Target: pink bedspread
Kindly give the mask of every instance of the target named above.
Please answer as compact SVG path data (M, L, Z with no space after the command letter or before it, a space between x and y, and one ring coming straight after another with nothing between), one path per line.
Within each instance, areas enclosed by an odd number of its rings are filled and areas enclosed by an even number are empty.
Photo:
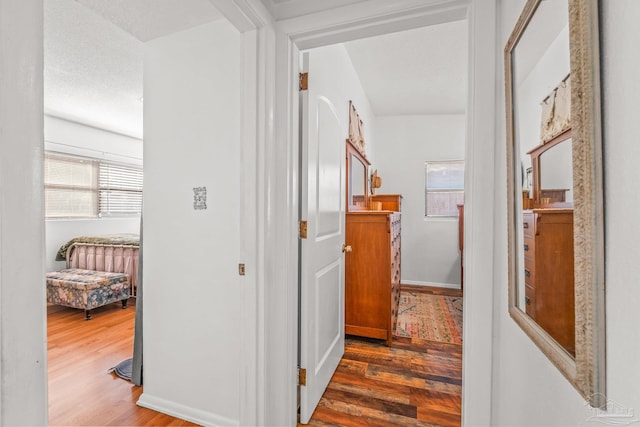
M76 244L73 249L67 262L67 268L72 268L99 271L123 273L128 275L131 286L132 295L134 296L137 284L138 272L139 248L135 246L111 246L96 244Z

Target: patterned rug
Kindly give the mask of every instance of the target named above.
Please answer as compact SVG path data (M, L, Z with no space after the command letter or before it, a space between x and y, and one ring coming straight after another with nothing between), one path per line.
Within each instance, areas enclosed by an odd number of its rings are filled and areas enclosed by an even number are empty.
M462 344L462 297L454 297L434 295L420 292L401 291L395 335L402 337L416 338L433 341L458 344Z

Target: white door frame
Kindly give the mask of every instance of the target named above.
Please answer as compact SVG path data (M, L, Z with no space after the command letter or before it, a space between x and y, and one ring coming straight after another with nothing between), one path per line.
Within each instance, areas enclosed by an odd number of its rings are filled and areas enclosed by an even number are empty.
M47 391L46 300L44 289L44 204L43 173L44 144L43 121L43 3L37 1L3 0L0 9L0 134L0 249L0 379L0 425L43 425L47 423L48 401Z
M298 168L297 77L299 49L305 49L353 39L446 22L467 17L469 24L469 98L467 116L467 128L465 194L466 201L465 232L465 288L463 363L463 423L489 425L491 421L493 269L492 251L494 239L493 230L494 207L493 198L495 160L496 0L457 0L443 1L429 0L368 0L366 7L356 4L328 11L277 22L275 40L275 102L273 110L267 108L265 113L275 112L275 140L268 134L263 158L266 198L264 212L264 284L266 288L264 327L266 333L264 377L269 393L263 395L264 421L268 424L296 425L296 401L297 305L297 256ZM269 98L273 88L267 83L258 98Z
M265 174L265 167L268 163L266 147L274 141L272 108L274 104L273 89L269 83L274 77L273 57L275 50L275 24L269 12L259 0L209 0L242 34L242 78L240 172L241 197L240 202L240 262L245 264L245 275L241 283L241 330L239 414L240 425L267 425L265 415L270 410L264 405L268 387L266 378L268 355L264 352L270 336L265 329L269 323L266 319L268 303L267 277L270 270L265 252L271 245L267 244L266 226L267 222L266 211L270 202L269 183Z

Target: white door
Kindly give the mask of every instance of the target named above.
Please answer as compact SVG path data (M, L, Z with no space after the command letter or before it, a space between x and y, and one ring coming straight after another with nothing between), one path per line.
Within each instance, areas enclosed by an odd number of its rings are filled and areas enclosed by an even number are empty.
M300 100L301 116L301 220L307 220L307 239L301 239L300 296L300 367L306 370L306 385L300 387L300 422L306 424L310 419L344 352L344 258L341 250L344 240L345 197L344 192L345 162L345 131L336 112L343 110L343 115L347 115L347 107L339 109L326 97L328 83L314 79L312 69L309 75L309 90L301 92ZM309 53L304 53L303 58L303 69L309 72Z

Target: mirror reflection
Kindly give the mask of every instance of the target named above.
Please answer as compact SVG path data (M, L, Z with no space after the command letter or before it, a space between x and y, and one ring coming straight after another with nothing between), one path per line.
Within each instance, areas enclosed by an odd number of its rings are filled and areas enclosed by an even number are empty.
M505 48L505 92L507 124L509 313L512 318L569 381L592 406L600 407L606 403L604 323L604 241L599 49L598 0L527 0Z
M365 208L366 206L365 202L366 188L365 189L366 172L365 167L357 157L352 154L350 154L351 169L350 170L351 176L349 181L351 185L350 192L351 190L351 199L350 205Z
M514 144L514 165L520 165L515 187L516 257L517 280L516 287L517 307L533 320L574 358L575 352L574 270L573 233L573 177L570 108L570 64L568 0L542 0L521 37L511 52ZM532 171L531 185L524 179L525 173L530 167Z
M523 279L517 290L519 295L524 295L518 307L534 320L574 358L575 355L574 248L572 196L573 190L572 143L571 130L565 130L551 140L540 145L529 152L533 169L533 208L522 210L523 246L522 244Z
M540 204L544 206L558 203L562 203L570 206L573 200L572 147L570 137L540 155L539 160L540 164L539 168L540 186Z

